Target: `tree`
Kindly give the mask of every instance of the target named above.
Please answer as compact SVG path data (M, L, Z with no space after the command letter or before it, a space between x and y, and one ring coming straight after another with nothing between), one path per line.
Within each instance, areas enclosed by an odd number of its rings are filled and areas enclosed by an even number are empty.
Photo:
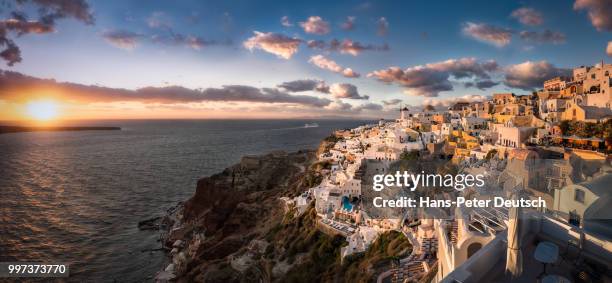
M336 143L337 142L341 140L342 139L338 137L334 134L333 134L329 136L324 139L325 141L330 142Z
M612 120L608 120L607 122L603 124L603 130L602 128L603 137L606 141L608 144L612 144Z
M410 151L403 151L400 156L400 159L405 160L417 160L419 157L419 152L416 150L412 150Z
M497 153L497 150L495 149L491 149L491 151L490 149L486 155L485 159L488 160L489 160L494 157Z
M583 136L581 137L591 137L598 136L598 129L597 124L593 123L585 123L584 126ZM599 133L601 133L600 131Z
M559 126L563 135L567 135L567 133L569 133L571 126L571 121L567 120L563 120L560 124Z

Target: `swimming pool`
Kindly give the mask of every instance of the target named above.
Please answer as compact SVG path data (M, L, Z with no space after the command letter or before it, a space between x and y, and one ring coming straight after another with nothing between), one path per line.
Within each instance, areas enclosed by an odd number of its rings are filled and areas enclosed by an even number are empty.
M353 206L350 202L348 197L346 196L345 195L342 199L343 210L344 209L348 211L352 211L353 207Z

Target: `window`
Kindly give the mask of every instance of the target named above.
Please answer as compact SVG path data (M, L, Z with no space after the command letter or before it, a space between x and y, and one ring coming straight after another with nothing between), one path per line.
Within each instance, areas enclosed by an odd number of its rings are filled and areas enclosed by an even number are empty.
M584 191L580 189L576 189L575 191L574 200L581 203L584 203L585 193Z

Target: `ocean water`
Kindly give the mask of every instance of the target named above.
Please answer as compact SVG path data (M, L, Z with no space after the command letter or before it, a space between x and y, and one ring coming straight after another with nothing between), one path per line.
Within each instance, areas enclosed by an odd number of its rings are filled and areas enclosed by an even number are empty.
M192 196L199 178L215 173L236 162L245 154L260 154L275 150L291 151L316 147L321 140L335 129L356 127L368 121L334 120L320 120L317 128L305 128L303 124L315 121L285 120L166 120L162 121L106 121L87 124L123 127L122 131L44 132L7 134L0 135L0 261L66 262L70 264L70 281L121 282L134 282L151 281L157 271L161 269L166 259L162 252L146 251L160 247L158 231L141 231L136 227L139 221L163 214L165 210Z

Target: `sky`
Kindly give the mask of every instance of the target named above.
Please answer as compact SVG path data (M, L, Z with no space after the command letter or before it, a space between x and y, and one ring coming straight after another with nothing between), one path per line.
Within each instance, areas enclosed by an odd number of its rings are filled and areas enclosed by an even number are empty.
M610 60L612 53L612 0L508 1L168 1L4 0L0 5L0 120L37 119L31 112L52 110L55 119L155 118L298 118L302 117L393 118L401 104L417 108L426 104L444 107L454 102L482 100L493 93L510 92L528 94L541 87L544 79L571 74L571 68Z

